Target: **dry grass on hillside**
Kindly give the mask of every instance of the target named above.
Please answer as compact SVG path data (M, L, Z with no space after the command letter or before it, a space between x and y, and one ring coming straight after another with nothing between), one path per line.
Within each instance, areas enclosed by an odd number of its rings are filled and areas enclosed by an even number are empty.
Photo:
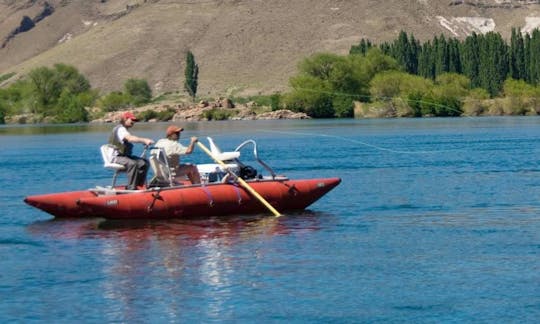
M363 37L376 42L393 40L402 29L424 41L442 33L454 36L448 27L441 24L440 16L450 20L456 17L486 17L495 21L495 30L507 36L512 26L519 27L526 25L525 17L540 17L540 4L516 6L524 1L514 1L515 7L481 7L469 5L475 1L466 1L456 5L447 0L392 0L384 1L274 0L264 1L242 0L203 0L195 1L151 0L109 0L105 2L81 0L48 0L56 8L53 15L40 22L31 31L18 35L0 51L0 76L12 71L21 75L38 66L48 66L60 62L74 65L89 78L93 86L106 91L121 89L124 81L130 78L142 78L148 80L155 93L182 90L184 55L187 50L192 50L200 67L199 94L207 96L217 95L269 93L286 89L289 77L295 74L298 61L316 52L345 53ZM23 15L35 16L44 2L0 0L0 39L4 39L20 22ZM466 27L455 28L460 33L465 33ZM501 2L485 0L487 4Z

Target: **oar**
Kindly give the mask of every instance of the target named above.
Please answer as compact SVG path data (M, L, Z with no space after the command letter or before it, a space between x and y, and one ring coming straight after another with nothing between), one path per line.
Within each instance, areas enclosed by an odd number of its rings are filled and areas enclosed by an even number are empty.
M198 142L197 141L197 145L217 163L224 167L224 169L237 179L241 185L260 201L264 205L277 217L282 215L271 205L258 193L245 181L240 177L239 177L230 170L228 168L226 164L220 160L215 157L209 149L205 147L202 143Z

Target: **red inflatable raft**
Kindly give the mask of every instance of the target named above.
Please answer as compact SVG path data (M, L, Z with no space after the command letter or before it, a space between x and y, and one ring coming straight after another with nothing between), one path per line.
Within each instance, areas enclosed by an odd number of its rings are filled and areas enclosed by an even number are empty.
M113 179L113 187L97 187L89 190L29 196L24 199L26 203L57 217L102 217L112 219L153 219L222 216L226 215L263 213L273 208L280 212L305 209L335 187L341 182L340 178L303 179L291 180L284 176L277 176L274 171L258 158L256 144L252 139L240 144L235 151L222 153L209 137L212 150L210 154L219 164L197 165L204 180L203 184L193 185L187 183L177 184L167 177L168 166L160 151L150 154L150 162L155 175L149 186L135 190L123 190L121 186L114 186L116 175ZM239 158L240 149L250 143L254 145L254 157L269 172L270 176L258 175L254 168L243 165ZM102 147L104 162L106 167L111 165ZM155 181L161 176L161 181Z
M241 186L233 183L221 183L192 186L185 186L165 188L153 188L137 191L127 191L103 188L81 191L30 196L25 199L26 203L57 217L101 217L114 219L125 218L169 218L219 216L224 215L262 213L267 212L267 208ZM249 185L276 209L281 212L304 209L313 203L341 182L340 178L327 178L325 179L286 180L270 180L248 181Z

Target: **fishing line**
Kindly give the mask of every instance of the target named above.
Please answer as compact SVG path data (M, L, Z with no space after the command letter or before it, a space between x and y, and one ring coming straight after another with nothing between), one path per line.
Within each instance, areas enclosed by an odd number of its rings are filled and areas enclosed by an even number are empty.
M365 142L340 136L316 133L295 132L287 131L263 130L259 130L264 132L284 134L295 135L301 135L315 137L323 137L334 138L365 146L382 151L385 151L393 153L406 154L434 154L444 152L457 151L455 150L437 150L429 151L425 150L415 151L407 151L390 149Z
M472 118L472 116L462 115L463 111L454 108L443 104L428 101L424 100L420 100L405 98L399 96L393 97L371 95L367 95L355 94L343 92L332 91L320 90L298 87L294 87L295 90L297 90L315 93L345 97L360 98L368 99L368 100L372 99L380 101L389 102L393 100L400 100L404 102L409 102L421 104L434 107L440 107L445 109L459 114L455 117L461 116L460 117Z
M389 97L354 94L342 92L319 90L311 89L307 88L295 87L295 90L310 92L329 95L338 96L359 98L372 99L383 101L400 100L403 102L410 102L437 107L441 107L447 110L462 114L463 112L452 107L434 102L431 102L423 100L414 100L409 98L397 97ZM450 150L434 150L426 151L428 150L412 151L396 150L383 147L357 140L335 135L296 132L292 132L269 130L261 130L264 132L272 132L277 133L299 135L323 137L335 138L379 150L393 153L406 154L434 154L444 152L457 151L456 149ZM467 118L473 118L470 116L463 116Z
M464 149L433 150L421 150L417 151L397 150L383 147L362 141L340 136L316 133L295 132L289 131L263 130L261 132L277 133L293 135L301 135L315 137L325 137L338 139L382 151L401 154L435 154L445 152L460 151ZM421 104L444 108L448 111L452 111L460 114L463 112L452 107L434 102L431 102L423 100L416 100L408 98L398 97L389 97L368 95L354 94L342 92L331 91L310 89L308 88L295 87L294 90L337 96L371 99L388 102L392 100L399 100L403 102L413 102ZM473 117L465 115L464 117L473 119L471 118Z

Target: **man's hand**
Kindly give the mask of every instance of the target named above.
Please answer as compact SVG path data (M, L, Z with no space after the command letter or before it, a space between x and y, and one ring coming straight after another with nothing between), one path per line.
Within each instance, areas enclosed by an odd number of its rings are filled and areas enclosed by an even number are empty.
M144 138L143 141L146 146L149 146L153 144L155 142L152 139Z

